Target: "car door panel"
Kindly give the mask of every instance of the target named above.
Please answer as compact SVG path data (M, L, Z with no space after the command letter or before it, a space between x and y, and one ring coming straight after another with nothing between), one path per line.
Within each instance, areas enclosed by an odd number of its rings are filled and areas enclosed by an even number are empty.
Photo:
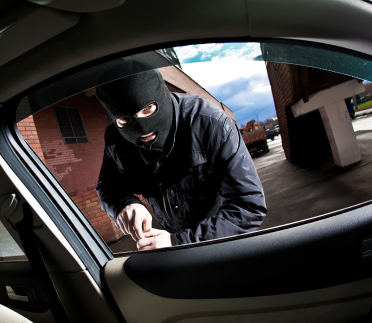
M114 297L127 322L177 322L192 318L204 318L199 322L212 322L219 317L223 318L221 322L230 322L230 318L235 322L273 322L314 322L316 317L321 317L323 322L344 322L367 315L372 305L372 279L367 279L352 283L321 289L289 294L257 297L214 299L174 299L158 296L147 291L133 282L126 274L123 268L128 258L118 258L109 262L105 268L105 278ZM343 313L350 312L347 316L339 316L340 307L344 309ZM220 279L224 279L223 273Z
M363 263L362 244L372 233L372 205L366 205L362 207L313 221L301 223L289 228L278 228L273 232L249 234L245 237L238 237L234 240L205 245L195 245L171 250L137 254L129 257L117 258L108 262L104 270L104 276L113 295L126 320L130 322L148 321L149 317L156 318L153 322L173 322L192 317L205 317L194 322L212 322L216 315L234 315L234 322L240 322L260 320L264 322L278 317L279 322L298 321L298 317L302 317L304 322L313 322L316 317L324 321L333 316L332 322L343 322L367 315L372 305L372 263ZM346 311L349 316L339 315ZM226 321L231 319L225 316ZM140 309L146 307L146 311Z
M193 246L179 250L140 254L129 258L124 265L127 276L140 286L150 292L163 297L191 299L243 297L254 297L290 293L328 287L366 278L372 276L372 262L364 264L362 260L362 241L368 239L372 232L372 205L367 205L361 208L290 228L251 236L241 237L234 240L202 246Z

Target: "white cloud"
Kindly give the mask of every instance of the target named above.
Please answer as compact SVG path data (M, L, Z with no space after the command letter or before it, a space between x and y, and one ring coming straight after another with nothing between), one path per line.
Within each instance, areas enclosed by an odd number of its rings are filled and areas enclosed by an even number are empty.
M225 60L185 64L182 65L184 72L206 89L219 100L224 102L233 112L236 120L242 120L246 123L245 119L254 114L255 118L265 119L267 114L271 115L275 114L270 84L267 75L265 63L261 61L248 61L244 59L236 60ZM260 112L263 108L264 112Z
M249 90L240 92L232 96L223 102L228 106L232 106L241 108L248 107L255 107L259 105L258 103L262 103L263 101L266 106L266 100L269 104L271 101L271 92L270 88L262 87L264 88L255 88L249 92ZM241 109L235 111L236 114L239 111L240 114L242 112Z
M206 44L198 45L197 47L199 51L207 53L212 53L221 49L224 45L225 44L221 44L209 43L211 44Z
M267 93L271 91L271 86L269 85L261 85L261 86L254 89L253 92L258 93Z
M240 44L206 44L181 47L175 49L182 64L183 71L213 95L219 100L224 102L229 108L233 110L236 120L243 120L243 122L253 114L256 118L263 119L269 115L275 114L275 110L269 81L267 75L265 62L253 59L262 55L259 43L242 43ZM184 63L187 61L200 61L197 63Z
M178 57L181 62L184 60L197 56L199 53L199 52L196 46L192 45L191 46L187 46L181 47L176 48L176 52Z
M212 60L215 61L240 60L238 61L248 60L252 60L256 57L261 55L260 43L247 43L244 47L236 49L237 48L231 48L227 49L221 53L217 56L212 57Z
M211 43L209 44L193 45L175 48L178 57L181 62L181 63L188 59L198 56L200 54L202 54L201 58L199 59L204 60L209 57L212 57L212 54L222 49L224 45L225 44L219 44Z
M213 61L211 62L207 62L184 64L182 65L183 71L187 74L203 87L207 88L221 84L224 84L240 78L250 78L254 75L258 75L263 78L267 78L266 68L264 62L254 61Z
M222 44L204 44L198 46L198 50L203 53L201 57L201 60L204 60L209 57L212 57L212 54L222 49L224 45Z

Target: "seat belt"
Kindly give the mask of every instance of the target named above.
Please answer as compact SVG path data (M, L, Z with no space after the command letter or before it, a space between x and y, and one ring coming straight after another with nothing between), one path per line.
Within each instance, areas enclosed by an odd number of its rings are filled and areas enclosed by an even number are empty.
M69 323L70 320L62 304L46 266L40 247L39 242L33 230L33 217L32 210L28 203L22 205L24 218L15 225L17 229L23 246L30 265L47 297L47 302L56 322L59 323Z

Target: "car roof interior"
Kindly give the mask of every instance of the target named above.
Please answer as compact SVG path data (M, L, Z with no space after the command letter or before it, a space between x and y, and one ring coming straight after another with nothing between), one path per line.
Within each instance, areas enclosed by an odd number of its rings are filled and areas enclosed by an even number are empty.
M34 177L47 171L41 162L33 171L27 164L32 164L31 152L9 148L12 143L4 130L0 138L0 204L13 192L19 200L10 220L2 212L0 219L17 243L23 246L14 224L22 218L24 210L22 206L26 201L33 207L34 231L41 243L46 264L55 287L72 321L111 322L143 322L244 322L250 320L254 322L294 322L293 315L301 315L307 323L317 318L309 310L322 314L320 322L354 320L372 306L372 280L369 268L350 267L348 262L361 255L359 243L372 235L371 206L365 205L323 220L322 231L315 219L298 226L272 230L230 241L212 242L201 246L141 254L134 257L123 257L110 260L99 278L93 278L76 246L71 246L73 240L50 219L49 213L59 209L55 206L47 207L47 203L38 192L40 184L32 184L27 178L31 172ZM236 42L283 41L309 43L369 59L372 54L372 5L365 1L340 0L239 0L219 1L213 0L193 1L150 0L70 1L30 1L8 0L0 3L0 47L10 49L0 51L0 113L15 115L16 103L26 94L53 81L99 63L125 56L155 49L191 44L211 42ZM38 277L27 262L0 262L0 303L34 322L54 322ZM230 265L219 259L220 253L241 258L233 267L224 269L234 278L225 286L204 286L205 276L198 276L200 271L211 272L217 277L221 274L213 269ZM4 285L33 286L40 300L37 305L18 303L7 298ZM302 275L293 275L304 284L296 285L285 280L286 273L297 270L292 257L300 258L308 266ZM264 282L259 280L248 288L242 281L244 277L235 268L250 272L263 270L261 274L269 278ZM171 270L179 267L184 268L179 274L186 274L182 285L172 279ZM324 264L324 277L315 284L314 279L306 280ZM346 279L331 274L343 267L343 271L354 270ZM200 267L189 269L183 261L193 257ZM151 281L149 272L155 268L159 272L158 282ZM271 261L279 262L287 258L287 263L276 271ZM255 247L266 249L260 254L255 254ZM51 178L50 192L57 192ZM215 262L207 263L205 254L209 255ZM317 239L315 245L307 245L312 238ZM148 311L144 310L143 302L150 305ZM69 203L62 199L59 208ZM241 283L243 291L235 294ZM333 253L332 264L327 252ZM13 157L14 163L11 168L8 163ZM284 250L292 250L294 254L287 254ZM310 258L303 257L304 249ZM328 243L328 248L324 249L322 243ZM101 253L110 253L102 247ZM352 17L359 17L354 24ZM279 243L283 249L276 249Z
M19 52L14 54L13 59L0 68L1 84L0 101L5 101L15 95L53 76L85 63L110 55L122 52L130 53L144 51L148 48L160 48L174 45L222 40L231 41L257 41L261 39L280 38L308 41L336 46L372 55L372 49L370 44L371 36L368 30L372 6L364 1L302 1L297 4L291 0L277 1L247 1L243 0L225 1L206 0L202 2L192 1L186 4L170 1L155 2L150 0L136 1L127 0L124 4L112 9L83 13L59 11L60 15L70 16L70 25L64 32L62 27L60 33L27 50L27 54L23 54L24 49L20 48ZM55 8L45 8L45 19L38 19L40 26L32 32L41 38L55 22L48 16L54 14ZM16 5L7 10L22 13L23 6L36 7L35 11L40 10L40 6L26 1L20 2L16 1ZM14 38L21 38L23 33L29 35L29 26L19 30L9 41L13 48L24 45L14 42ZM358 24L345 24L344 17L358 16ZM8 22L16 13L10 17L6 11L1 14L1 22ZM15 67L18 73L12 73ZM45 21L51 24L44 25Z

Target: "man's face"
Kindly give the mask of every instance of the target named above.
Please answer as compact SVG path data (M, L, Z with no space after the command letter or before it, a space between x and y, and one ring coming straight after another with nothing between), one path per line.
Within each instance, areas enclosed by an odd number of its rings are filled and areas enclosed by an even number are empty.
M140 148L151 151L157 151L163 153L168 153L163 150L168 150L167 140L172 129L174 108L173 107L172 98L159 71L153 69L137 73L133 73L137 70L143 69L142 63L135 61L126 61L122 67L124 76L130 72L129 76L123 77L111 82L104 83L96 88L96 95L103 105L106 111L114 120L117 130L124 139Z
M155 103L151 103L143 109L138 112L133 116L137 118L142 118L147 117L152 115L157 111L157 107ZM149 147L156 138L158 133L154 131L144 135L140 136L137 140L137 144L142 144L146 146L147 147ZM120 128L124 128L129 121L131 119L128 117L129 118L124 118L116 119L115 121L118 127Z

